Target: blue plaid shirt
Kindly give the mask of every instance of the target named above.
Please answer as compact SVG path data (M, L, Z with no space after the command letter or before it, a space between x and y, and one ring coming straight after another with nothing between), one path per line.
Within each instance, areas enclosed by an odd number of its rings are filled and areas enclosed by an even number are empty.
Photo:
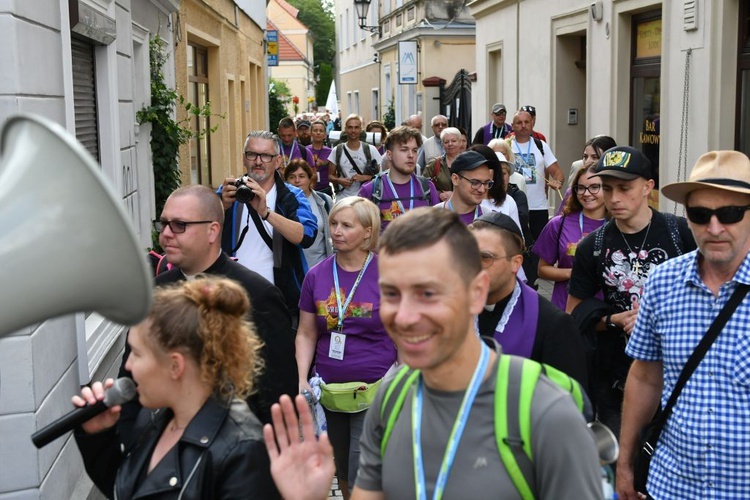
M657 499L731 499L750 498L750 295L748 295L730 319L685 386L661 435L651 466L647 487L650 494ZM664 385L661 397L662 408L666 403L685 363L739 283L750 284L750 256L746 256L732 281L722 285L717 299L699 277L697 250L670 260L654 270L648 278L634 330L626 349L627 354L636 359L647 361L662 361L664 366Z

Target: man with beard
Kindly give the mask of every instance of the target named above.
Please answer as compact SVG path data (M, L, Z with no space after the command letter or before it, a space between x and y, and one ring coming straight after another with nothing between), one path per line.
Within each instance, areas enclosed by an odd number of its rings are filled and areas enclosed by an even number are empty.
M416 159L421 142L421 135L417 129L401 126L392 130L387 137L385 142L386 156L391 165L389 170L378 175L371 181L363 185L357 195L371 200L379 206L382 221L381 230L385 229L390 222L406 212L418 207L435 205L439 203L439 195L431 181L415 174Z
M236 178L226 178L220 190L225 213L222 241L223 250L236 257L239 262L276 285L284 295L288 306L293 315L297 316L300 287L308 267L301 250L308 247L314 242L317 231L316 218L303 191L284 182L277 171L282 161L278 136L266 131L252 131L245 141L242 161L247 173L245 185L252 193L251 199L244 204L237 200Z
M306 147L312 143L311 130L311 123L307 119L299 121L296 126L297 130L297 139L299 144Z

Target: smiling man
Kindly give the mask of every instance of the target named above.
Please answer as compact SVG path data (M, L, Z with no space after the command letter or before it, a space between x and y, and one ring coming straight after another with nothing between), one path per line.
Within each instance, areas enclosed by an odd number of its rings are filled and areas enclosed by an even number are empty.
M699 249L664 263L649 276L634 329L626 350L635 359L627 379L621 438L621 452L617 470L617 488L621 499L632 500L638 498L634 490L632 465L640 429L649 421L658 407L667 401L687 360L721 310L738 288L750 286L750 170L750 161L743 153L735 151L716 151L701 155L687 180L662 187L664 196L685 206L689 225ZM747 333L750 316L750 302L744 297L681 391L659 439L650 466L647 487L650 498L710 498L723 499L750 498L750 362L750 344Z
M486 198L487 191L494 185L495 174L488 161L484 156L475 151L466 151L457 156L450 167L451 179L453 189L450 199L433 206L457 213L464 224L470 224L483 213L481 206L482 201Z
M356 195L363 184L371 180L374 175L378 173L381 156L375 147L367 143L363 143L360 138L362 130L362 117L353 114L346 117L345 126L346 142L337 145L329 155L328 160L334 167L329 176L331 182L338 186L337 199L349 196Z

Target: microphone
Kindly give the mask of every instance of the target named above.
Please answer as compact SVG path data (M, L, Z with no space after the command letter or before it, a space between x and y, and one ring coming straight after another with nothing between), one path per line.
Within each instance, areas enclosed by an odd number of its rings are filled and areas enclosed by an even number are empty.
M32 434L31 438L34 444L37 448L41 448L83 423L107 410L110 407L123 404L133 399L136 394L136 386L132 379L124 377L116 380L113 386L106 390L102 401L99 401L95 404L77 408L40 430Z

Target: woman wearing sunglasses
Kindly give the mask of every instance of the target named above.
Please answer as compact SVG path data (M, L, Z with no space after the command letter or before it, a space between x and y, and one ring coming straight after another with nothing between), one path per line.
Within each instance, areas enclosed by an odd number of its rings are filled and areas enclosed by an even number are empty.
M550 220L535 243L532 250L539 257L538 274L540 278L554 281L554 286L551 302L564 311L567 300L567 286L571 275L576 248L581 239L604 224L606 213L603 197L601 179L592 176L596 163L579 169L572 180L571 187L572 194L567 200L561 214Z

